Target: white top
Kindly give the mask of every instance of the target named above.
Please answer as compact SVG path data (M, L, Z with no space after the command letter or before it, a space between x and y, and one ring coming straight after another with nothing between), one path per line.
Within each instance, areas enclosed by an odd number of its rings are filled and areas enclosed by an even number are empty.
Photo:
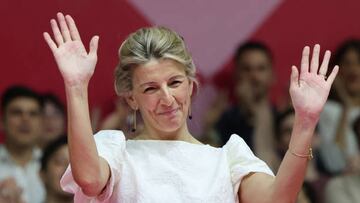
M19 166L13 161L4 145L0 145L0 182L5 179L11 177L15 180L17 185L22 189L22 199L27 203L40 203L44 201L45 194L45 190L43 186L42 181L39 175L41 151L38 149L34 149L33 152L32 159L27 163L25 167Z
M355 174L351 175L339 176L332 179L327 183L325 191L325 202L328 203L355 203L360 202L360 174Z
M323 142L327 142L336 143L336 135L338 126L340 122L340 118L343 111L342 105L337 102L332 101L328 101L325 105L320 117L319 124L319 133ZM347 121L345 129L345 143L346 147L344 152L346 156L353 156L358 154L359 150L355 133L353 129L353 124L355 120L360 114L360 107L352 107L348 113Z
M360 153L355 133L353 129L353 124L355 120L360 114L360 107L352 107L348 112L347 117L347 121L345 127L345 145L344 149L341 149L336 142L336 135L340 122L341 116L343 112L343 108L341 104L337 102L332 101L328 101L325 105L323 110L320 116L319 125L319 131L320 139L321 143L319 147L320 156L326 170L333 173L337 173L341 172L345 169L348 159L353 157Z
M238 202L237 194L242 178L251 172L262 172L273 176L273 173L265 163L256 157L245 143L242 138L234 134L223 148L216 148L206 145L194 144L182 141L142 140L129 140L125 141L125 137L121 131L107 130L98 132L95 136L96 145L100 156L107 160L109 164L111 172L111 176L104 191L97 197L88 197L84 195L78 185L74 182L70 167L68 167L61 181L61 185L64 190L75 194L75 202L97 202L146 203L151 202L158 203L173 202L171 203L184 202L229 203Z

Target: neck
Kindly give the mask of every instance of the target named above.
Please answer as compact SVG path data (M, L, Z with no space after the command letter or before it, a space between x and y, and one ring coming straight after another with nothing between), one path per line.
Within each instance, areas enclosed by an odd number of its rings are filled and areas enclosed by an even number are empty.
M33 158L33 147L22 146L18 146L14 144L12 144L8 141L5 141L5 146L12 160L17 164L23 167L25 167L28 162Z
M69 194L55 194L51 192L48 191L48 193L46 197L46 201L44 202L49 203L72 203L73 201L73 196Z
M195 143L199 144L202 142L200 142L193 137L188 130L187 125L184 125L184 127L180 128L177 130L173 132L163 132L153 129L145 127L144 131L139 134L135 139L139 139L158 140L178 140L187 142L191 143Z

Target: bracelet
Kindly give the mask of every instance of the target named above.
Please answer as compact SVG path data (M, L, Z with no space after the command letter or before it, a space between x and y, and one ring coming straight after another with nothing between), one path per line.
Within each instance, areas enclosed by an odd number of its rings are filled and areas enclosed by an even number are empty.
M307 158L309 160L313 159L313 155L312 148L309 148L309 153L305 155L306 154L300 154L293 152L289 147L289 150L288 151L292 154L298 157L303 158Z

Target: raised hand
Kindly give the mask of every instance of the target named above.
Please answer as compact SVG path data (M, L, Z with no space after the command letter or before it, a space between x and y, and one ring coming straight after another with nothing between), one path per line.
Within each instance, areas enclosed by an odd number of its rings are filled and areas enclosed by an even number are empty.
M62 13L58 13L57 16L58 22L52 18L50 22L52 30L54 35L54 41L50 36L48 32L44 32L44 37L54 56L59 69L66 85L76 86L77 85L87 84L91 77L94 72L97 59L97 52L99 36L92 37L90 44L90 50L91 51L87 52L81 40L80 35L78 31L74 21L71 16L67 15L66 14L66 18ZM58 25L58 24L60 25L60 30Z
M301 63L300 74L296 66L292 66L292 69L290 85L290 94L295 112L299 114L302 118L312 118L316 120L318 119L321 112L327 99L331 86L340 68L336 65L328 77L326 76L328 68L331 52L326 50L322 63L319 67L319 63L320 45L316 44L314 48L310 64L309 63L310 48L308 46L304 47L302 55Z

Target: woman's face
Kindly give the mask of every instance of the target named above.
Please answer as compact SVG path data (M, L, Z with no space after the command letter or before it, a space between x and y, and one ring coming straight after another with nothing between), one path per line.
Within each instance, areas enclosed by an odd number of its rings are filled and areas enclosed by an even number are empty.
M44 105L44 134L42 138L44 141L45 139L47 143L48 142L65 133L65 118L63 114L54 104L50 102L46 102Z
M69 163L69 156L68 147L67 145L63 145L52 155L48 162L46 170L42 175L43 175L44 182L49 193L51 191L52 195L53 194L68 196L72 196L68 193L66 193L62 191L60 184L60 180L66 169Z
M360 52L359 54L356 50L350 49L352 50L348 50L339 64L341 69L340 73L341 75L346 89L350 95L359 95L360 93Z
M189 108L193 85L186 75L183 65L167 58L163 60L153 60L146 64L135 68L133 74L133 87L132 94L128 100L129 103L132 108L139 109L143 118L146 129L155 132L171 133L179 130L185 126Z

